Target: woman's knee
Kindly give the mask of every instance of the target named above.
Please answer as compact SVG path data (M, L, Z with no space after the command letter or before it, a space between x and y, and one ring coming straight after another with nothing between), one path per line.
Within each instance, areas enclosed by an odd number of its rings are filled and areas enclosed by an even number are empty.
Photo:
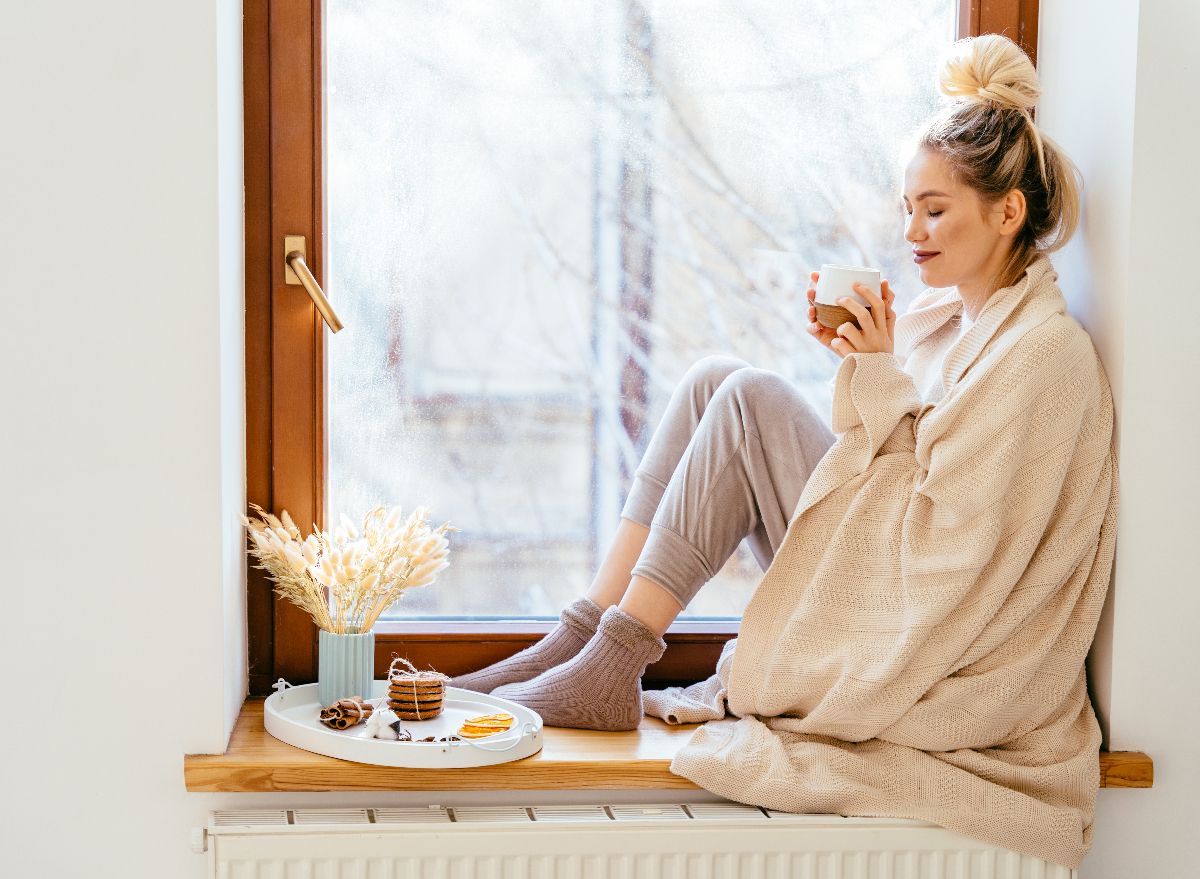
M724 355L709 355L693 364L683 378L681 384L694 391L698 391L706 398L711 398L717 390L733 373L750 368L750 364L737 358Z
M793 406L798 404L807 407L807 402L799 390L780 374L768 370L749 367L744 367L728 374L717 392L723 397L736 398L740 405L756 409L765 406Z

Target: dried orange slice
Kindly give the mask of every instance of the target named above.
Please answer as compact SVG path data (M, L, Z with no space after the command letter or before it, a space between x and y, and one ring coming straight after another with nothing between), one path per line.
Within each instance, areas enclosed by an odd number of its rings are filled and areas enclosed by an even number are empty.
M464 738L481 738L507 731L512 725L515 719L511 714L503 713L498 713L469 719L465 721L458 731L458 735Z

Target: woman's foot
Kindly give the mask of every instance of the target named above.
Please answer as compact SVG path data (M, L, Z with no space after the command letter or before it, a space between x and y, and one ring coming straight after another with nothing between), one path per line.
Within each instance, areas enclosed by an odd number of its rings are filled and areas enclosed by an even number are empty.
M580 652L568 661L523 683L515 683L494 690L492 694L538 711L547 726L589 729L605 731L636 730L643 715L640 679L647 665L659 659L665 649L665 642L638 620L614 606L603 613L594 636Z
M548 634L534 645L508 658L478 671L452 678L449 682L450 686L486 694L503 685L527 681L571 659L585 646L595 633L603 612L600 607L587 598L580 598L562 611L559 624Z

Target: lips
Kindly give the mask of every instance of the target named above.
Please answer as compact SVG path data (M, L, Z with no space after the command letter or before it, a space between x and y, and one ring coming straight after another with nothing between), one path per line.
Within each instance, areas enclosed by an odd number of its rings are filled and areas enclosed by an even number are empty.
M922 264L928 261L940 253L936 251L914 250L913 253L913 259L915 263Z

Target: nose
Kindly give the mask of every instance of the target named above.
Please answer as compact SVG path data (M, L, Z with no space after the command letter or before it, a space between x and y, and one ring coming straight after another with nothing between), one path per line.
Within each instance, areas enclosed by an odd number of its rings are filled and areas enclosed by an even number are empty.
M907 241L914 243L925 238L925 234L915 211L914 213L906 215L904 236Z

